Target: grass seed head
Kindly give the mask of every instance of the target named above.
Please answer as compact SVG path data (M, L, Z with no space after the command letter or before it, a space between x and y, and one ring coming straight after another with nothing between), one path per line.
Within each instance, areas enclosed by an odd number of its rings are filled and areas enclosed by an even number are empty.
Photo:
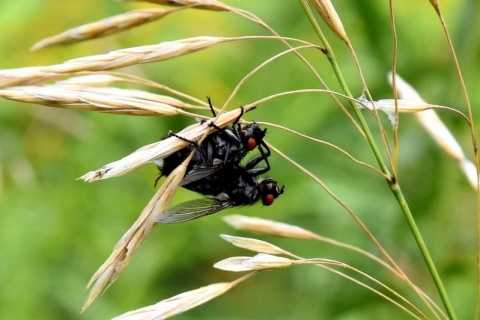
M74 109L103 112L108 113L144 116L159 116L190 115L180 108L189 106L175 99L136 90L113 88L102 88L67 85L51 85L49 86L31 86L15 87L7 89L0 89L0 97L11 100L38 104L53 107L67 109Z
M237 272L252 271L256 271L274 269L278 269L288 267L292 265L293 261L287 258L266 254L260 253L253 257L234 257L222 260L214 265L215 268L227 271Z
M218 283L183 293L161 301L156 304L132 311L126 313L114 318L114 320L152 319L167 319L187 311L211 300L221 295L232 288L236 284L232 283Z
M229 38L201 36L184 39L164 42L155 45L151 45L122 49L103 54L79 58L67 61L63 63L49 66L14 69L0 71L0 87L38 84L63 78L79 72L110 70L144 63L148 63L166 60L187 55L205 49L209 48L217 44L230 41L243 40L243 38Z
M160 9L155 8L153 9L148 9L138 10L122 14L74 28L57 35L41 40L32 46L31 50L38 50L47 47L58 45L63 45L75 43L91 39L103 37L109 35L140 25L159 19L176 10Z
M426 110L421 112L415 113L417 119L427 132L447 154L459 162L461 168L473 188L478 189L476 170L472 170L469 164L470 161L466 158L461 146L448 128L435 111L436 110ZM400 97L403 99L420 103L426 103L414 88L397 74L395 74L396 78L396 89ZM392 85L392 74L388 73L388 79Z
M276 246L265 241L260 240L251 238L238 237L222 234L221 237L225 240L229 242L238 247L242 248L256 252L270 254L289 254L288 252Z
M348 37L341 21L337 13L330 0L311 0L313 5L324 21L335 34L340 38L346 42L349 42Z
M187 146L190 143L172 136L155 143L150 144L142 147L121 159L105 165L99 169L87 173L79 178L87 182L91 182L103 179L120 176L147 164L166 157ZM211 133L215 131L215 128L209 125L211 120L201 123L197 123L192 125L177 133L179 135L190 141L197 141L206 133ZM241 109L236 109L231 111L223 113L216 118L215 125L221 128L227 126L235 121L241 113Z
M121 239L116 245L112 253L92 277L86 288L91 288L88 296L82 310L83 311L103 292L118 278L141 245L146 239L156 225L153 217L158 214L167 210L173 196L186 171L187 164L191 157L189 157L170 174L144 209L139 217L128 231L123 235Z
M317 237L314 233L299 227L266 219L249 217L238 215L230 215L223 218L230 225L236 229L255 233L273 235L282 237L302 239L316 239Z
M171 41L164 42L154 45L149 45L118 50L104 54L74 59L66 62L62 64L45 67L44 71L58 73L67 73L83 71L108 70L120 68L143 63L147 63L166 60L177 57L183 56L212 46L225 40L224 38L203 36Z

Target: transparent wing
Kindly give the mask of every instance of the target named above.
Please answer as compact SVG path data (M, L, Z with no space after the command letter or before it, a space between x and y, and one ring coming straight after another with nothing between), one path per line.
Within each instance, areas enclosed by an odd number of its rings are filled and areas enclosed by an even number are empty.
M184 186L188 184L199 180L212 174L218 170L222 167L222 164L217 164L219 165L216 165L201 167L194 168L188 172L186 174L184 178L180 184L180 186Z
M154 216L154 220L159 223L169 224L176 223L184 222L202 217L208 215L212 214L232 206L232 203L229 201L220 201L213 198L201 198L182 203L174 207L169 209L165 212L158 214Z

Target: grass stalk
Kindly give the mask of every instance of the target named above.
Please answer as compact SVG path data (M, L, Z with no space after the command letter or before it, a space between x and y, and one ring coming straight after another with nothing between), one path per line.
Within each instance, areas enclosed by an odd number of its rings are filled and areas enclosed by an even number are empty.
M480 165L478 150L478 144L476 139L472 108L458 59L444 18L438 1L431 1L432 4L437 14L443 30L454 62L455 68L465 101L471 126L471 136L473 148L475 165L477 172L477 185L480 186L480 175L479 171ZM478 318L480 313L480 188L478 186L476 191L477 199L476 216L477 220L476 225L476 252L477 274L477 292L475 312L476 318Z
M424 258L428 268L432 276L447 313L451 319L457 319L453 308L451 304L444 286L439 275L435 265L413 217L413 216L401 190L400 186L397 182L391 185L391 189L397 200L404 214L411 231Z
M367 140L378 163L382 172L388 177L387 182L397 201L407 221L409 227L416 241L420 251L423 256L432 277L434 281L447 313L451 319L456 319L455 313L449 300L447 293L426 245L413 217L399 185L396 177L391 175L374 140L373 136L364 118L359 109L352 100L348 100L365 134ZM307 16L325 49L324 53L329 61L340 85L346 95L353 98L352 94L349 90L341 71L339 67L334 54L327 40L319 26L310 8L305 0L300 0L302 6Z

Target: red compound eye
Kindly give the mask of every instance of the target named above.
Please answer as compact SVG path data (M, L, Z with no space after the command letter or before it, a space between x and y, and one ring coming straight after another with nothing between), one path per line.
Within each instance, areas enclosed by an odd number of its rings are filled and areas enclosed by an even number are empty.
M257 147L257 143L255 139L253 138L249 138L247 142L247 147L249 151L250 151L256 148Z
M271 205L274 201L275 198L274 197L272 194L268 194L263 200L263 204L266 206L267 206Z

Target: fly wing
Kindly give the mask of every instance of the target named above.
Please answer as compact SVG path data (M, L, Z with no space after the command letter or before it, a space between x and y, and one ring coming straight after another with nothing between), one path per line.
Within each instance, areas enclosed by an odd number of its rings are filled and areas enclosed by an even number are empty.
M217 171L222 167L223 163L219 164L206 166L196 166L186 173L183 179L180 183L180 186L184 186L191 183L202 179L212 174ZM156 164L161 172L164 164L163 158L155 161ZM160 175L155 183L159 180L161 176Z
M216 199L212 198L201 198L182 203L174 207L167 210L167 211L154 216L154 220L159 223L168 224L184 222L195 219L218 212L231 206L233 204L229 201L220 201Z
M194 168L188 172L187 172L182 181L179 186L184 186L188 184L202 179L210 175L219 170L222 166L222 164L217 164L219 165L216 165L201 167Z

